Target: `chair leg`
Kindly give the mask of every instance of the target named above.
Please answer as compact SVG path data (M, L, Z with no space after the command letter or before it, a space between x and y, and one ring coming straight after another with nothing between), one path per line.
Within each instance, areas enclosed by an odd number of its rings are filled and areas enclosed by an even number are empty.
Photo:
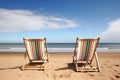
M101 72L100 66L98 61L97 66L98 64L98 72Z
M24 70L26 62L26 54L25 52L24 58L23 67L22 65L22 70Z
M92 64L89 64L91 68L93 67Z
M76 61L75 65L77 73L78 71L78 63Z
M72 59L72 63L74 63L74 59Z
M98 72L100 72L101 71L98 59L97 53L95 53L96 62L97 64Z

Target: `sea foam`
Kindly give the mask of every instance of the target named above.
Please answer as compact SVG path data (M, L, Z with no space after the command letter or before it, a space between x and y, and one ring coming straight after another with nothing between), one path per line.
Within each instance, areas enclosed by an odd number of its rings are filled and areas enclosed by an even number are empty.
M74 48L48 48L48 52L74 52ZM0 48L0 52L25 52L26 51L25 48ZM97 48L97 52L120 52L120 49L113 49L109 48L111 49L107 48Z

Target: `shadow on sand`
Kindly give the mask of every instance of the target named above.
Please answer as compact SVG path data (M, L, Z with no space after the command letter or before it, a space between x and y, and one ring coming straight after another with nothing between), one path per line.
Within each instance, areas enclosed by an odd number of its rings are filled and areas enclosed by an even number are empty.
M63 70L67 70L67 69L75 71L75 67L73 63L67 63L67 67L65 67L59 68L54 70L56 71Z

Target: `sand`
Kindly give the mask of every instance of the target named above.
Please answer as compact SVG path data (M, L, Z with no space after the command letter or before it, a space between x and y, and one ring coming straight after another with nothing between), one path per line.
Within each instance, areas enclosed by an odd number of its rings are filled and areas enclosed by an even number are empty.
M101 68L101 72L76 72L75 69L74 65L72 63L72 53L49 53L49 60L50 62L46 64L45 70L44 71L34 70L26 70L24 71L20 70L21 65L22 66L24 59L24 53L0 53L0 80L120 80L120 53L98 53L99 60Z

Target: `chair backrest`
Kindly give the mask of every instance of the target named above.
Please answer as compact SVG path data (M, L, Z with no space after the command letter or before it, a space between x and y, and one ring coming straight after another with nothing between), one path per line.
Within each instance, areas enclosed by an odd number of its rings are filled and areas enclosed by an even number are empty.
M97 37L99 38L91 39L79 39L78 37L76 43L77 41L77 60L84 61L91 61L93 58L95 54L96 49L98 45L99 39L101 38Z
M26 51L30 60L45 60L46 59L45 50L46 49L47 50L46 42L46 38L42 39L29 39L23 38L26 49Z

